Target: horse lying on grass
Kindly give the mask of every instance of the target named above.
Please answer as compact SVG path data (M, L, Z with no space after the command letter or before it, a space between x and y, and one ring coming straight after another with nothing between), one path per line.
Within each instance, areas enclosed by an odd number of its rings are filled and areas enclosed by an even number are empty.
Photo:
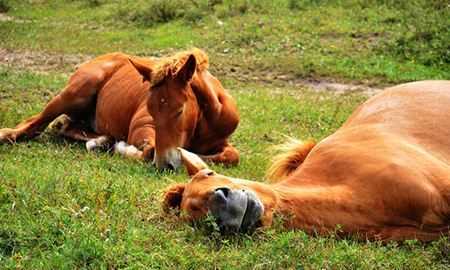
M14 128L0 129L0 142L14 142L19 139L35 137L41 132L56 118L64 114L68 116L60 123L62 135L73 139L85 141L88 151L116 141L125 140L115 145L115 150L123 155L139 159L153 160L158 168L176 168L182 164L177 147L182 147L199 154L205 159L214 162L226 164L237 164L239 160L239 153L227 140L238 124L239 116L234 100L224 89L219 81L208 72L208 59L206 54L197 48L189 51L181 52L173 56L156 60L131 56L121 53L107 54L81 65L71 77L66 87L46 105L42 112L24 121Z
M450 235L450 81L422 81L392 87L362 104L336 132L318 143L291 143L284 147L285 151L275 161L268 174L274 183L269 184L233 178L217 174L209 169L198 156L181 149L182 157L188 172L192 177L189 183L172 185L165 194L164 203L165 208L181 208L188 220L196 220L210 213L223 232L245 232L259 226L270 226L275 214L283 215L285 227L302 229L309 233L325 234L334 231L338 225L343 235L356 235L364 239L387 240L419 239L426 241Z

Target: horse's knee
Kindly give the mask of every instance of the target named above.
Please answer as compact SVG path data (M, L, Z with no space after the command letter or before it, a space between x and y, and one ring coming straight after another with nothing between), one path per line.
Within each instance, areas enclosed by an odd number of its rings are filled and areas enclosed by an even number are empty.
M153 128L144 127L142 128L136 128L132 122L128 138L127 140L129 144L138 146L139 149L142 149L143 155L143 159L146 161L152 161L154 156L155 140L155 133Z
M229 146L225 148L223 153L222 154L223 158L222 156L223 163L227 165L234 166L238 164L240 160L240 158L239 151L235 148L231 146Z
M72 122L72 121L69 116L68 116L64 114L58 117L53 121L50 124L48 128L53 132L59 134L64 134L68 129Z

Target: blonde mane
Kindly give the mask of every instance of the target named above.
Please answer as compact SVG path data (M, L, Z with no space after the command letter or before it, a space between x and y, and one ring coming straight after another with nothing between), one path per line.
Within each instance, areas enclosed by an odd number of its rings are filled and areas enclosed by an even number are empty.
M161 58L157 60L156 65L153 72L152 71L151 85L155 85L159 83L163 80L168 76L176 73L186 62L191 54L195 57L197 65L196 66L196 71L199 72L203 71L207 69L209 65L209 60L207 54L203 51L197 48L192 48L192 49L176 53L175 55L170 56Z
M273 157L271 165L267 171L266 176L267 179L272 182L278 182L286 178L300 166L303 162L312 149L316 144L314 141L310 141L304 142L293 138L289 138L287 142L283 144L279 145L275 147L275 151L279 153Z

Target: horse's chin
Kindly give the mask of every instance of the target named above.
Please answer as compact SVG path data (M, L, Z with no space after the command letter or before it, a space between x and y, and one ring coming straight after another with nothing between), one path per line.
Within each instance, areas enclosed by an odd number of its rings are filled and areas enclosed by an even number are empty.
M248 233L251 232L260 225L260 221L264 211L264 207L261 201L253 191L249 190L231 190L227 188L218 188L211 197L209 201L209 211L214 216L222 234Z
M176 170L180 167L182 166L182 162L181 155L178 149L177 148L173 148L166 151L162 154L158 153L158 151L155 151L153 164L159 169L167 169Z

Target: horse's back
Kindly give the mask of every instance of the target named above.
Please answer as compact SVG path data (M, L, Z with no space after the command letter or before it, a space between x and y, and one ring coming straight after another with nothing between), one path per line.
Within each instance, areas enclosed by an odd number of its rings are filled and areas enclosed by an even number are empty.
M358 163L361 168L369 168L372 164L383 169L369 177L367 175L360 180L367 185L369 181L377 179L375 186L380 185L385 191L379 194L390 193L395 199L390 205L404 209L405 215L421 208L422 222L425 224L448 223L450 216L450 81L421 81L401 85L390 88L361 105L351 116L338 133L346 140L350 142L354 139L361 148L353 155L361 158ZM367 163L362 160L367 150ZM405 206L409 204L414 205L413 209Z
M430 152L438 158L450 164L450 81L422 81L404 84L390 88L370 99L359 107L350 117L341 129L356 128L364 129L365 126L377 127L380 131L395 135L400 139L407 141L412 144L422 147L426 151Z
M306 179L305 184L326 185L345 185L355 194L376 202L383 202L385 210L392 211L389 215L385 213L380 215L388 220L397 217L425 224L446 224L450 218L450 81L426 81L406 84L390 88L361 105L337 132L317 144L297 171L291 180L300 183L296 179Z

